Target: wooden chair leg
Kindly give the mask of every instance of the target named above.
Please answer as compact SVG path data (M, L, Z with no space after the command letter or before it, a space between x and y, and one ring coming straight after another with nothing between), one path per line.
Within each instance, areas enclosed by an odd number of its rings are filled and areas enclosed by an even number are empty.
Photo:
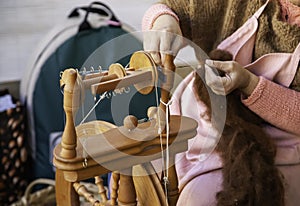
M129 174L128 175L122 174L120 174L119 195L118 193L118 205L123 206L135 206L137 205L136 196L136 191L134 185L132 174L132 167L125 172Z
M107 194L107 190L105 188L103 183L103 179L99 176L95 176L95 184L97 185L100 196L103 202L106 203L108 200Z
M168 170L168 176L169 178L167 188L168 192L167 196L168 200L168 205L171 206L176 206L179 196L178 182L176 169L175 164L175 156L171 155L170 158L170 165L171 165ZM162 179L162 184L164 188L164 183Z
M169 206L174 206L178 203L177 202L179 195L178 183L176 169L175 170L175 165L173 164L174 165L169 168L169 179L170 179L168 187L168 198Z
M80 204L79 199L79 195L78 195L73 187L73 183L69 182L64 179L64 176L62 171L58 169L56 169L56 189L55 187L56 193L56 205L59 206L79 206Z
M114 171L113 173L112 171L112 180L111 189L112 187L111 192L111 201L110 201L112 206L118 205L117 204L118 193L119 187L120 173L118 171Z

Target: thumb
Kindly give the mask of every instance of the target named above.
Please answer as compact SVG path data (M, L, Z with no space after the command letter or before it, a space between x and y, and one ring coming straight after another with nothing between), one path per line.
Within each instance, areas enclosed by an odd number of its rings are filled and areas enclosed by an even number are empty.
M162 61L160 53L156 52L150 52L150 54L152 57L152 58L154 61L156 65L162 65Z
M208 60L205 61L205 62L208 66L213 67L226 73L230 72L230 67L228 67L226 62L222 61L217 61L208 59Z

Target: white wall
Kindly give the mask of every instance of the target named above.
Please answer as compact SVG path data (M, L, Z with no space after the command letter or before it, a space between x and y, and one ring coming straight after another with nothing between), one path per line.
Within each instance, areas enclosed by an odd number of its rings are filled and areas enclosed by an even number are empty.
M0 33L0 83L2 82L19 81L24 74L28 60L31 56L37 45L47 33L48 31L65 18L74 7L82 5L87 5L92 0L0 0L0 18L1 22ZM152 3L156 2L156 0L99 0L111 7L117 17L122 21L134 27L135 29L140 30L141 26L141 19L144 12Z

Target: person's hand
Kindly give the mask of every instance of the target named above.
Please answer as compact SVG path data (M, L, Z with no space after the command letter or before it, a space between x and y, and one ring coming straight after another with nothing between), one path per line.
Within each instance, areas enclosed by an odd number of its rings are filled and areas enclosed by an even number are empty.
M180 49L183 47L183 39L181 30L178 22L173 16L165 14L167 15L162 15L158 17L155 21L151 30L144 33L144 50L150 53L153 59L157 65L163 65L165 60L165 54L170 54L175 57Z
M241 66L240 64L235 61L220 61L206 60L205 64L209 65L205 67L205 78L207 85L211 88L213 92L219 95L226 95L238 88L245 96L249 96L255 88L259 81L259 77L249 71ZM216 68L218 70L222 73L221 75L217 74L212 68Z

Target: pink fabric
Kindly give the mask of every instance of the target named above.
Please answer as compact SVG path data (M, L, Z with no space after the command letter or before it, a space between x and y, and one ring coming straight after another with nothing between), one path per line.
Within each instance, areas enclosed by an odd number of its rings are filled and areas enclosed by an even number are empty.
M243 100L244 104L271 124L267 124L264 128L267 133L273 138L277 147L276 163L286 179L286 206L292 206L298 205L298 200L300 196L300 107L300 93L287 88L293 80L300 58L300 43L294 53L290 54L285 54L279 53L266 55L251 64L251 52L254 45L256 31L258 24L257 19L265 7L265 5L251 18L236 32L220 44L218 48L227 50L234 54L235 61L236 60L252 72L260 76L260 81L251 96ZM189 141L189 151L176 155L176 166L181 194L179 198L178 205L216 205L215 194L221 189L222 175L219 169L223 166L218 154L213 151L212 137L216 132L206 120L206 107L195 97L193 89L193 74L189 74L186 78L177 88L173 96L173 103L171 107L172 114L179 114L193 118L197 120L199 125L197 136Z
M242 102L250 109L261 116L265 120L275 126L284 130L300 135L300 93L293 90L288 89L282 86L269 81L262 77L260 77L260 80L257 86L249 98Z
M177 206L194 205L205 206L209 205L216 206L216 201L215 197L216 193L222 189L222 173L221 175L222 162L220 157L214 150L214 145L218 138L211 138L215 135L215 131L211 126L209 122L205 120L206 112L206 106L194 96L195 92L193 88L194 81L193 74L191 72L177 88L172 97L171 114L183 115L193 118L198 121L199 126L197 132L197 136L189 141L189 151L176 155L176 169L178 174L180 194ZM285 179L286 193L286 206L297 206L300 195L300 135L292 134L270 125L266 125L264 129L274 140L277 147L277 154L275 160L278 167L282 173ZM259 85L270 81L261 78Z
M294 53L290 54L279 53L266 55L252 63L252 52L255 41L258 24L257 19L263 11L268 2L268 0L242 27L220 44L218 48L226 50L234 54L234 59L252 72L261 77L259 83L249 98L242 100L244 104L271 124L266 125L264 129L274 140L277 146L277 153L275 161L285 178L286 182L286 206L295 206L299 204L300 190L300 93L287 88L291 83L294 77L300 58L300 42ZM214 146L218 140L218 136L215 130L207 120L206 108L204 104L195 97L193 87L193 74L189 74L177 88L172 97L171 113L183 115L193 118L198 121L197 136L189 141L189 151L176 155L176 167L179 180L179 187L181 194L178 201L178 205L198 205L203 206L216 205L215 194L221 190L222 176L220 168L222 168L222 163L218 154L214 152ZM145 29L150 29L153 23L159 14L158 10L151 8L148 12L143 23Z
M182 190L177 203L177 206L215 206L216 204L216 200L215 193L209 191L220 191L222 187L221 182L222 184L222 174L221 170L215 170L195 177L188 183L186 185L184 190Z
M300 55L300 44L298 44L298 46L294 52L295 53L273 53L267 54L261 57L254 62L247 65L244 67L247 69L258 76L263 76L269 80L287 87L291 84L296 73L298 63L300 58L299 53ZM286 69L281 69L281 68L285 68Z
M234 54L234 60L238 62L251 72L259 76L263 76L265 80L261 81L255 91L248 100L243 101L251 110L263 118L268 122L278 127L300 135L299 120L300 122L300 100L299 102L300 93L287 88L291 83L295 75L300 59L300 42L298 45L294 52L295 53L272 53L264 55L255 61L251 63L252 53L247 51L252 51L255 43L255 34L257 29L258 23L257 19L267 4L265 4L239 29L221 43L218 47L220 49L226 50ZM275 84L270 81L272 81L278 84Z
M208 119L207 108L205 104L196 97L193 85L194 83L194 73L190 73L180 84L177 88L172 96L172 103L170 106L170 110L172 115L183 115L192 118L196 120L198 124L197 135L188 142L188 146L189 148L187 152L176 155L176 164L177 172L179 179L179 188L180 190L193 178L199 175L222 167L222 163L220 157L217 155L212 155L213 152L216 145L219 140L220 136L216 130L212 127L211 123ZM191 102L193 102L193 107L191 107ZM224 112L224 116L226 115Z
M219 44L217 48L219 49L226 50L232 54L235 61L239 62L242 66L246 66L252 62L252 54L251 52L255 42L256 35L256 31L258 27L258 22L257 20L261 14L263 12L269 1L265 1L267 2L260 8L258 10L249 20L244 23L244 25L234 32L231 36L227 37L224 41Z
M295 75L300 56L300 42L298 45L294 53L273 53L267 54L261 57L254 62L252 62L252 53L248 51L252 51L255 43L256 33L258 26L258 22L257 20L265 8L269 1L267 1L249 20L245 22L243 26L241 27L217 46L219 49L226 50L233 54L234 60L238 62L247 69L253 73L259 76L263 76L268 79L285 86L288 87L291 83ZM286 69L280 69L284 67Z
M293 4L288 0L279 0L280 3L282 8L282 19L288 23L292 25L298 25L300 28L300 7Z
M178 22L179 20L177 16L169 7L164 4L156 3L158 4L153 4L145 13L142 20L142 29L143 31L147 31L151 29L153 25L153 24L158 17L165 14L173 16Z
M213 171L196 176L188 182L185 186L184 190L181 191L178 201L177 206L188 206L186 205L193 206L195 205L200 206L214 206L217 204L215 194L222 189L222 175L221 170L213 170ZM299 198L300 192L299 194L300 177L299 179L300 164L295 165L283 165L278 167L282 174L284 175L286 184L285 185L285 206L299 206Z

